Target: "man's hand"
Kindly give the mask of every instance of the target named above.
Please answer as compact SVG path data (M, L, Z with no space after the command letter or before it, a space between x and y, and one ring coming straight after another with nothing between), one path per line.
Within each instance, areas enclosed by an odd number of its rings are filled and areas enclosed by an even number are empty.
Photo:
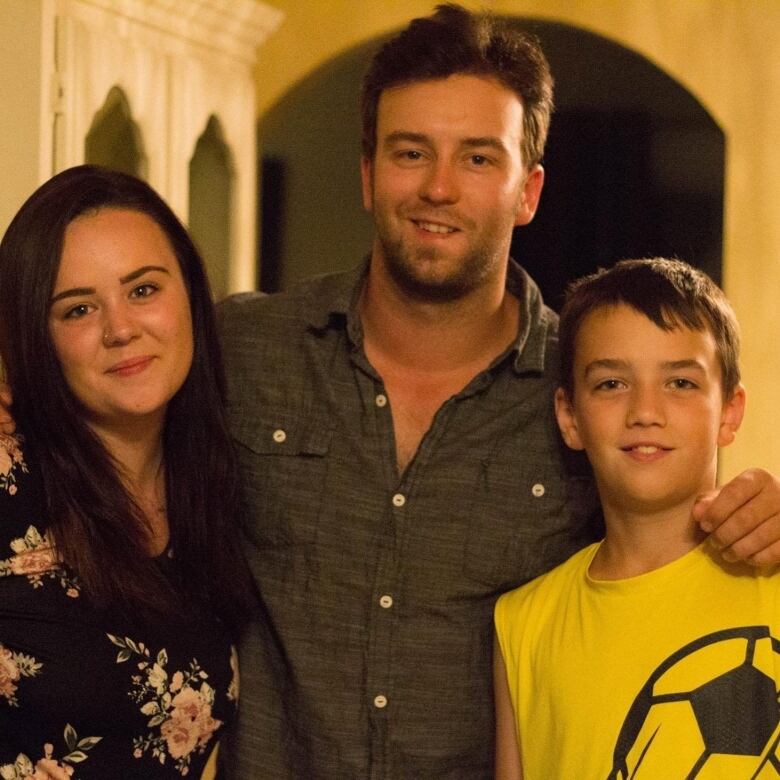
M60 766L57 762L51 759L40 759L35 766L35 772L33 776L34 780L70 780L74 771L72 767L68 765L64 767Z
M780 564L780 479L761 469L748 469L718 490L701 497L693 508L693 516L703 530L711 534L710 539L720 549L725 560L732 561L743 560L754 565Z
M9 387L4 383L0 382L0 433L11 434L15 432L15 423L11 415L10 410L12 402L12 396Z

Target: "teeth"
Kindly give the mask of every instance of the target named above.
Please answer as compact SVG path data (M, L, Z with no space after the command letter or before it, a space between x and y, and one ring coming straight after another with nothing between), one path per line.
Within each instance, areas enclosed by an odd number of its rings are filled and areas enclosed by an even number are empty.
M643 445L639 446L635 446L635 450L642 454L652 454L658 451L659 447L648 445Z
M423 222L418 222L418 227L429 232L443 234L455 232L455 229L442 225L433 223Z

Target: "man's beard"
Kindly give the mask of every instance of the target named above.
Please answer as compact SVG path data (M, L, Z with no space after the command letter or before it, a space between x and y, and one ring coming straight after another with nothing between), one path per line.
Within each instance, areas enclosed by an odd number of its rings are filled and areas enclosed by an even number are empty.
M438 303L450 303L461 299L479 287L506 260L508 248L482 245L471 249L457 261L457 266L446 275L424 273L425 265L435 263L439 250L435 248L408 249L401 239L391 238L378 223L376 229L378 239L382 247L386 269L397 286L410 298L419 302Z

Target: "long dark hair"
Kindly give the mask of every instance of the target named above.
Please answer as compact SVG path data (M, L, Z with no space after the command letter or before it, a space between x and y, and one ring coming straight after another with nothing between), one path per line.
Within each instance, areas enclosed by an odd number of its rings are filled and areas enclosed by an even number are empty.
M236 633L248 612L249 576L241 555L236 531L237 469L224 411L225 380L209 284L201 259L185 228L158 194L142 180L114 171L87 165L67 169L41 186L25 203L10 224L0 245L0 353L13 396L13 415L25 437L27 449L40 469L50 529L59 555L79 578L87 594L98 608L168 612L193 601L215 609ZM67 226L78 216L105 208L131 209L150 216L165 233L176 255L188 292L193 326L194 358L187 379L168 405L163 440L168 517L175 575L172 581L149 555L146 520L125 487L115 461L85 421L82 408L66 382L49 333L49 311Z

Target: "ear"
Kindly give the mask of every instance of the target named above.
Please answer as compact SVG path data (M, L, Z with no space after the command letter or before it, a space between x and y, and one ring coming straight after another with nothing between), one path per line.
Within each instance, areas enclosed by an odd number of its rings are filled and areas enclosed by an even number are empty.
M544 170L541 165L535 164L528 172L526 176L516 214L515 225L520 226L525 225L531 222L536 212L544 182Z
M584 445L580 437L576 418L572 404L567 394L564 389L559 387L555 394L555 412L558 425L565 443L572 449L577 450L584 450Z
M363 206L366 211L371 212L373 208L373 160L361 155L361 170L362 196Z
M734 440L743 418L745 408L746 396L744 387L740 384L734 391L729 399L724 403L722 412L720 425L717 442L718 446L722 447L731 444Z

